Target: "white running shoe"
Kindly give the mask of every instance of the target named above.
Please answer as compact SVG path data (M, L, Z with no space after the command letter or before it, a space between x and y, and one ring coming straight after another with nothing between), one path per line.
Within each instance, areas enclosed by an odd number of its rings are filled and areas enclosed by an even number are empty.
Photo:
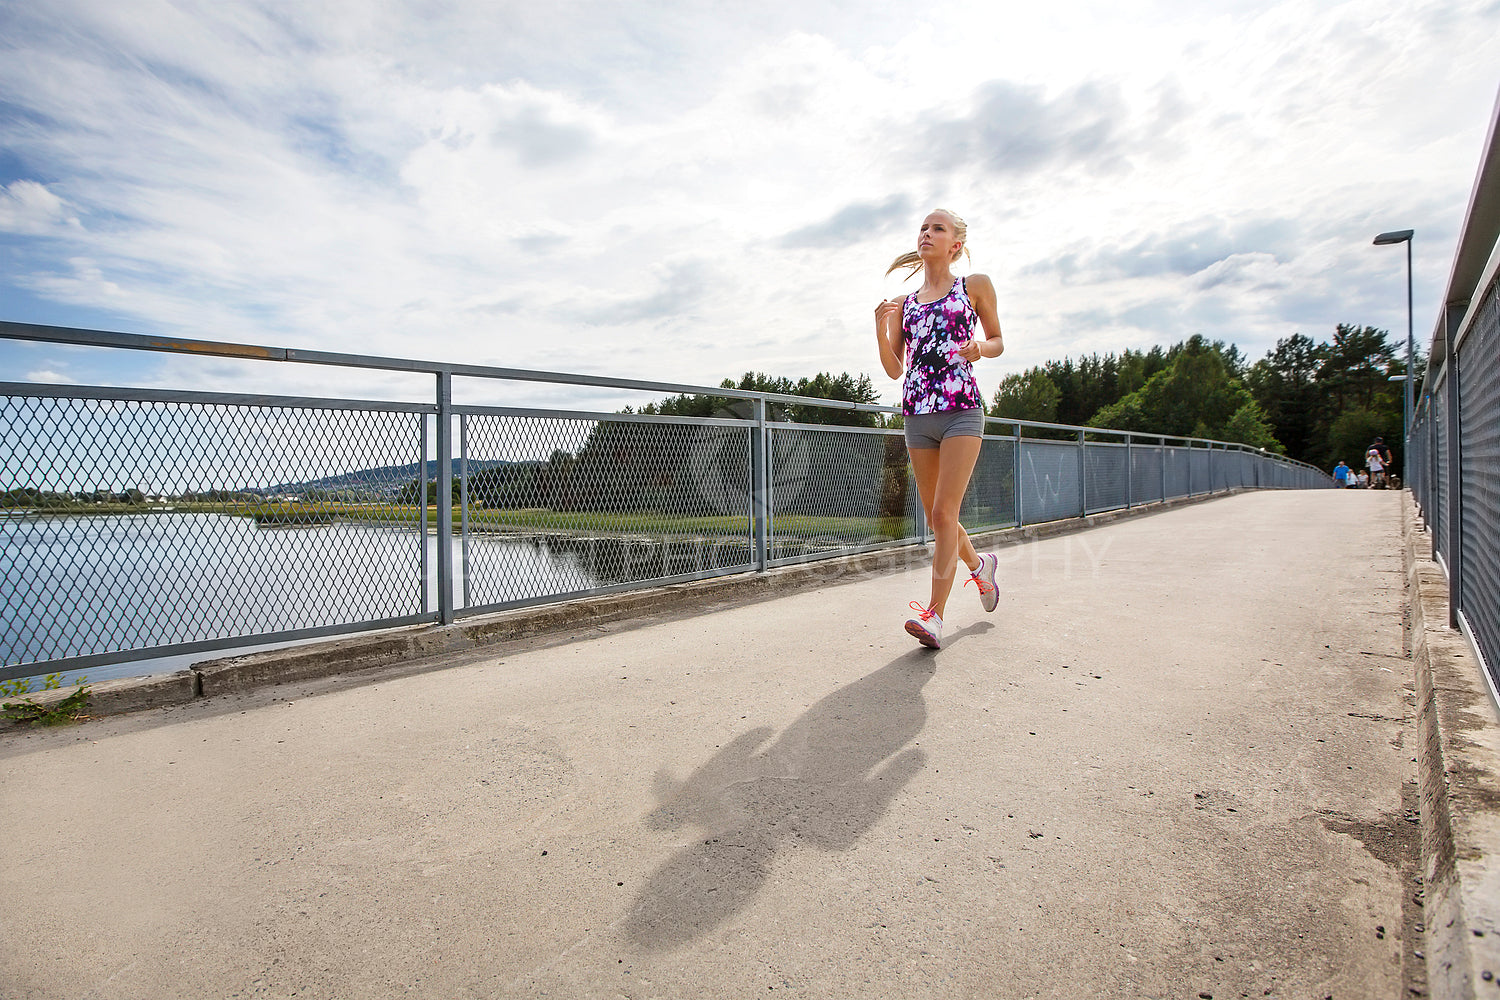
M917 639L922 645L937 649L941 648L942 619L931 610L914 601L909 605L919 612L917 616L908 620L905 625L906 631Z
M998 559L994 554L986 553L980 555L980 568L972 572L969 580L965 582L965 587L971 581L977 585L982 606L986 612L993 612L998 605L998 589L995 581Z

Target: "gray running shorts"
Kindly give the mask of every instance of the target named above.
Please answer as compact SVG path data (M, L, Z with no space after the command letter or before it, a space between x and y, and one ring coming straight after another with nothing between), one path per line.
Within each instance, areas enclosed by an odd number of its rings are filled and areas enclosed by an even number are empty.
M960 436L983 437L985 421L983 410L976 408L923 413L904 416L905 441L909 449L938 449L944 438Z

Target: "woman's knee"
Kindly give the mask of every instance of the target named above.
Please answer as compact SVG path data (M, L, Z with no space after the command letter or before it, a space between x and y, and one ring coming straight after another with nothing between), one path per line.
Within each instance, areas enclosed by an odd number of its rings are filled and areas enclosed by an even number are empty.
M940 530L946 531L951 530L957 530L961 528L959 520L959 509L957 505L939 504L934 504L933 508L930 513L929 520L935 531Z

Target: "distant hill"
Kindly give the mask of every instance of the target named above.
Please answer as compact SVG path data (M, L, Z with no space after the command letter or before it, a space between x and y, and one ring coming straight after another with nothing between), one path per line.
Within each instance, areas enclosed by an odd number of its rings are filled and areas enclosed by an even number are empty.
M251 487L248 491L268 496L277 495L302 495L314 490L326 492L350 492L375 495L387 495L398 491L417 478L419 471L418 462L405 465L369 468L343 474L298 482L286 482L260 487ZM489 469L527 463L498 460L470 460L467 465L471 474ZM426 462L426 473L429 481L435 481L439 471L437 459ZM452 459L452 475L456 480L461 473L462 463L460 459Z

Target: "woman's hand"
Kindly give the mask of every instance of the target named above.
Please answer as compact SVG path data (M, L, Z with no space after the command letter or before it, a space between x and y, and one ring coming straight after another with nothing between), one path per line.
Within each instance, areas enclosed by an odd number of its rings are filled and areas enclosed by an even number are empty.
M900 301L895 298L881 301L876 307L875 314L877 330L884 335L888 329L888 324L892 318L899 316L901 305Z
M981 345L979 341L970 339L953 352L954 356L964 361L972 363L978 360L982 355Z

